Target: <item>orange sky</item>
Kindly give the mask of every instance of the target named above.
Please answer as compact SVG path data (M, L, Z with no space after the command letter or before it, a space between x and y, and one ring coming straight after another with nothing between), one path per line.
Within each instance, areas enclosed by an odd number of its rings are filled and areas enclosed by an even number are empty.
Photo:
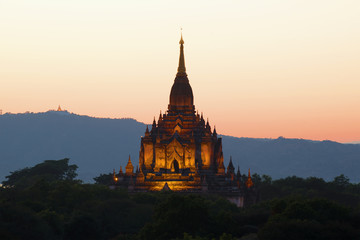
M73 113L102 117L131 117L146 123L151 123L154 115L166 110L171 86L176 73L179 50L180 27L184 28L185 58L188 75L194 93L195 107L208 117L219 133L235 136L276 138L280 136L321 140L328 139L341 142L360 141L360 1L333 1L329 0L309 1L268 0L248 1L158 1L118 1L82 0L62 1L32 0L0 1L0 108L5 112L41 112L56 108L58 104Z

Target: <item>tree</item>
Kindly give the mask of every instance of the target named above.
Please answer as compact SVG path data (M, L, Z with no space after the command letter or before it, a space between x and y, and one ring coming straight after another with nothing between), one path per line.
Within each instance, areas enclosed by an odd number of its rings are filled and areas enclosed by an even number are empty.
M96 184L100 184L109 186L110 185L114 184L113 174L111 173L107 173L109 174L101 174L97 177L93 178Z
M348 177L347 177L343 174L340 175L335 177L333 181L330 183L332 183L337 186L339 187L344 188L348 187L350 185L350 181Z
M261 182L265 184L270 185L272 183L272 179L271 176L263 174L261 177Z
M256 173L253 173L251 177L254 184L254 186L259 186L257 185L261 184L261 182L262 180L260 175Z
M2 183L4 187L17 187L22 188L31 186L40 181L52 182L62 180L73 180L77 176L76 169L79 167L76 165L69 165L69 158L58 160L47 160L30 168L26 168L13 172L8 176L6 176L7 180L3 181Z
M141 239L173 239L182 237L185 232L191 235L201 236L203 234L209 232L209 220L208 205L204 198L194 195L187 195L187 196L176 194L170 194L166 199L156 206L154 217L153 221L145 226L140 233Z
M358 224L355 224L356 220L350 213L350 209L334 202L324 199L318 199L308 200L300 199L298 200L276 200L272 207L273 214L261 229L258 235L260 239L272 239L276 240L287 239L336 239L359 239ZM279 211L279 205L281 209Z

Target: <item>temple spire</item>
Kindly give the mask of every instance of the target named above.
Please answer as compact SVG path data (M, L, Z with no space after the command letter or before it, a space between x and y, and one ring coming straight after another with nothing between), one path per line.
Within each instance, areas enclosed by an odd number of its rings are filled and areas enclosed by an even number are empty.
M241 177L240 168L238 165L237 174L237 179L241 181Z
M249 188L253 186L255 184L253 184L250 172L250 168L249 167L248 174L248 178L245 184L247 188Z
M159 123L162 119L162 113L160 109L160 112L158 121Z
M127 162L126 169L126 175L132 175L134 170L134 168L131 161L130 155L129 154L128 164Z
M181 38L179 42L180 46L180 50L179 63L178 69L177 76L187 76L186 71L185 65L184 52L184 45L183 47L184 41L182 36L182 32L181 34Z

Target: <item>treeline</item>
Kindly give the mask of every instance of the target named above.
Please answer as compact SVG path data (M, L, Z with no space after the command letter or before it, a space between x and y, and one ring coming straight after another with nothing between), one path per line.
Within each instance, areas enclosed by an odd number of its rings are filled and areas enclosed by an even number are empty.
M105 174L98 177L96 184L84 184L76 178L77 165L69 165L69 159L55 161L46 161L31 168L27 168L11 173L0 189L0 239L165 239L186 239L190 240L217 239L360 239L360 185L351 183L347 177L341 175L329 182L314 177L305 179L292 177L273 181L269 176L253 174L252 176L260 202L242 210L221 197L209 195L179 194L168 192L129 194L126 189L112 189L99 182L106 181L111 174Z

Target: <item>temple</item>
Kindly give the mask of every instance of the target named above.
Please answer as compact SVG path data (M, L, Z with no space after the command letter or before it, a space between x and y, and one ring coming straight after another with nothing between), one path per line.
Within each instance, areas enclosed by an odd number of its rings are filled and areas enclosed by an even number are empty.
M121 171L117 174L114 173L114 180L116 185L128 187L130 191L154 191L167 190L185 192L206 192L219 194L224 196L239 206L244 206L244 188L250 188L254 185L243 183L240 171L235 175L235 170L231 158L227 170L225 170L223 153L222 148L222 138L218 138L215 127L213 131L208 121L204 120L203 114L197 113L195 109L193 92L186 72L184 52L184 41L182 35L180 41L180 52L178 70L170 93L168 109L164 114L160 113L157 123L154 118L151 130L147 127L144 135L141 139L139 158L139 166L135 172L130 157L129 158L125 174Z

